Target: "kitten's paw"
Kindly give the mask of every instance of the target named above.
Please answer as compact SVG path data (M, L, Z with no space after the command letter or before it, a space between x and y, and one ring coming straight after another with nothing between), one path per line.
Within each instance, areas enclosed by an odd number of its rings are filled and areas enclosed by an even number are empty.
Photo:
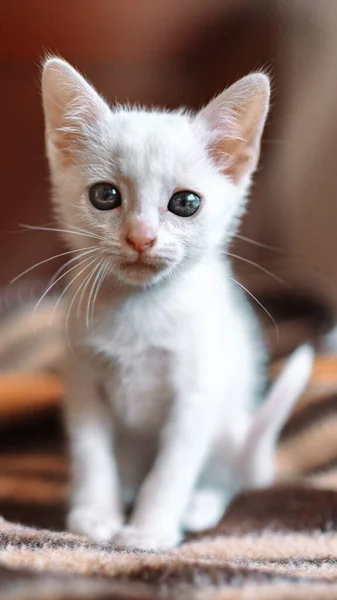
M99 543L111 541L116 533L120 529L122 522L121 518L117 515L109 510L94 509L91 507L74 507L68 515L67 522L69 531L73 533L83 535Z
M223 495L214 490L197 490L194 494L186 512L183 523L184 529L195 532L201 531L215 527L219 522L223 515L226 504L225 499Z
M114 545L117 546L130 549L149 550L157 551L171 549L177 546L182 541L182 535L180 531L176 530L169 532L162 533L158 532L148 531L141 530L131 526L124 526L122 529L113 540Z

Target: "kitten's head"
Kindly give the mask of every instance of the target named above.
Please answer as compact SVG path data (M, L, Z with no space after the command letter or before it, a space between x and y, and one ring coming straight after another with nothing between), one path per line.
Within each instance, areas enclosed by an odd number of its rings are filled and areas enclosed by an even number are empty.
M96 244L111 273L126 283L144 285L155 282L182 265L204 259L229 241L242 214L251 176L258 162L260 142L269 102L269 79L260 73L247 76L214 99L201 111L194 114L182 111L170 112L116 106L112 110L82 76L63 60L52 58L45 61L43 73L43 100L46 129L46 143L54 191L54 203L60 228L78 232L64 235L74 249ZM79 228L91 233L94 237L86 237L79 234Z

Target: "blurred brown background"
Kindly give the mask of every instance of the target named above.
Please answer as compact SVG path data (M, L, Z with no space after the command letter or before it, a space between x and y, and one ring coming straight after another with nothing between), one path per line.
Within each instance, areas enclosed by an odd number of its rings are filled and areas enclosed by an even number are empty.
M232 251L284 278L290 287L285 287L251 264L235 260L235 268L244 283L280 320L286 311L288 319L304 318L305 323L320 324L325 314L334 315L337 307L337 73L337 0L170 0L59 0L53 3L42 0L0 0L0 77L1 183L0 284L6 284L17 273L58 250L59 246L54 235L40 232L18 232L18 223L43 224L51 220L48 195L48 176L44 154L42 113L39 86L39 61L47 51L59 54L78 67L111 102L125 100L175 107L183 103L196 108L236 79L255 69L266 68L273 78L273 104L263 144L261 164L241 233L258 242L280 248L276 251L241 240ZM42 277L48 275L59 265L48 263L37 272ZM293 332L292 324L285 335Z

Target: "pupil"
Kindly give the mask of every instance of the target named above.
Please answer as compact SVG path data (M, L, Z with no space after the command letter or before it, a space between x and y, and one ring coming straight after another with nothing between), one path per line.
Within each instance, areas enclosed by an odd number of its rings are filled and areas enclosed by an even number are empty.
M199 196L193 192L185 191L176 192L171 198L168 204L168 210L173 213L181 217L189 217L193 215L198 209L200 205L201 200Z

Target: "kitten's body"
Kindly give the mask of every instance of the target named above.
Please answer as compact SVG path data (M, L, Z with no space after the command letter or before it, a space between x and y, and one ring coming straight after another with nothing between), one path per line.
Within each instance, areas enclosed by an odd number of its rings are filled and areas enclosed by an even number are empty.
M294 366L290 365L286 381L279 383L280 391L289 391L285 399L272 395L273 409L261 413L260 421L256 420L256 407L265 385L265 352L254 315L240 290L235 288L228 262L223 255L242 213L251 175L257 163L259 144L268 103L268 83L265 75L250 76L196 115L122 110L111 111L96 93L68 64L52 59L45 66L44 91L47 148L51 166L56 213L65 238L72 248L84 249L86 240L95 246L69 286L68 336L73 351L67 359L65 377L67 393L66 412L73 466L73 490L69 524L72 529L98 539L114 539L117 544L147 548L173 547L180 539L182 528L202 529L216 524L232 495L244 485L264 485L273 478L272 456L276 435L310 370L310 352L306 349L296 358L299 382L293 384ZM120 189L122 201L112 210L95 210L88 200L88 188L98 182L111 182ZM183 219L168 208L168 201L181 190L196 190L201 203L194 215ZM129 527L124 525L123 501L136 500ZM233 134L233 112L242 126ZM282 400L280 414L275 412L276 400Z
M157 441L165 423L178 387L188 390L207 388L203 391L207 397L207 413L217 414L218 421L214 444L218 441L217 437L242 440L251 415L261 398L265 380L264 366L265 352L255 318L246 302L229 278L228 266L221 261L214 260L209 266L201 263L198 267L182 273L174 282L164 282L142 293L115 291L113 301L108 295L100 301L94 326L88 331L82 331L83 323L74 316L72 343L77 356L90 361L99 374L99 380L105 391L104 396L112 408L114 428L132 437L138 435L144 440ZM213 410L212 403L218 404Z

